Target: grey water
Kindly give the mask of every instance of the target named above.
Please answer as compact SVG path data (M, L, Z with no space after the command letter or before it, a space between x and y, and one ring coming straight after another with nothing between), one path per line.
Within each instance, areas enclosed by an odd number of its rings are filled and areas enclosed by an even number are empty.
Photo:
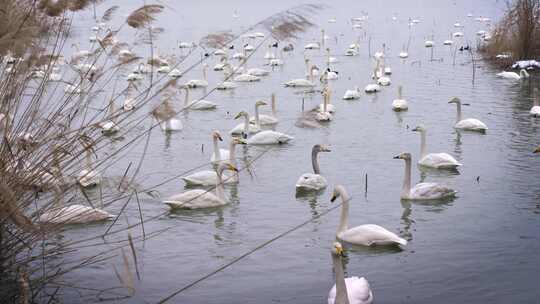
M529 117L533 82L518 83L495 77L498 70L476 54L475 82L470 54L453 48L469 44L476 47L478 30L488 30L485 23L475 21L476 16L489 16L494 22L500 18L506 5L502 1L426 0L400 1L333 1L312 17L316 26L293 41L295 52L283 55L284 64L259 83L241 84L233 93L216 91L206 98L219 104L217 111L180 114L185 130L167 135L154 128L137 182L142 188L160 184L155 190L163 197L185 190L179 175L199 165L207 169L212 150L211 132L219 129L224 137L223 148L228 148L228 131L239 122L232 119L241 109L253 113L254 102L277 94L278 130L294 136L292 143L271 148L240 174L240 184L224 188L231 203L222 208L205 211L170 212L159 198L141 194L140 201L148 240L136 243L140 280L135 279L136 294L123 301L131 303L153 303L283 232L331 208L330 197L334 185L343 184L352 196L349 222L351 226L369 223L381 225L410 241L404 250L347 246L346 276L365 276L369 281L377 303L537 303L540 293L538 288L540 239L540 158L531 153L540 143L540 120ZM268 245L228 268L175 296L170 303L325 303L327 294L334 283L330 252L339 220L339 208ZM302 2L296 1L161 1L167 7L154 24L165 29L156 42L160 54L180 53L176 41L198 41L206 34L222 30L240 33L267 17ZM63 258L74 260L109 250L112 258L66 274L62 279L79 288L63 287L61 296L66 303L95 302L127 293L119 287L99 295L92 291L120 286L112 266L122 271L122 256L115 239L126 239L127 231L104 239L96 238ZM405 163L391 158L402 152L411 152L415 163L419 158L420 136L410 130L420 123L428 128L428 152L448 152L463 164L458 173L422 172L413 166L413 182L432 181L446 184L459 191L456 199L443 202L412 203L399 201ZM336 111L334 120L320 128L313 129L294 126L303 108L310 109L323 102L320 94L304 95L282 85L290 79L305 77L304 54L320 67L325 67L325 50L304 52L303 44L320 40L322 28L330 38L325 42L339 62L331 66L339 72L339 79L329 82ZM311 172L311 146L320 143L330 145L332 152L319 155L322 174L328 179L329 187L317 196L295 197L295 182L302 173ZM370 84L374 55L385 43L386 62L393 70L391 86L354 101L340 100L345 90ZM478 118L489 126L487 134L459 133L453 129L456 107L447 103L453 95L472 105L463 108L464 117ZM106 185L118 180L130 162L138 163L144 151L144 140L118 156L118 162L103 173ZM77 240L102 234L111 223L69 228L62 235L65 240ZM86 46L94 23L91 12L75 18L73 39ZM119 24L128 13L142 5L143 1L113 0L97 6L98 14L115 3L121 9L111 24ZM138 205L132 200L112 230L140 222ZM390 107L401 83L410 111L395 114ZM241 168L268 148L238 147ZM249 67L262 67L265 45L247 62ZM347 47L360 38L360 56L342 57ZM353 29L349 19L367 14L369 18L362 29ZM133 42L134 31L125 27L118 39ZM442 45L458 29L466 35L454 40L453 47ZM210 88L223 78L220 72L209 71ZM201 78L201 65L180 80ZM408 59L397 58L399 51L409 43ZM118 214L124 202L117 202L106 210ZM143 231L139 225L129 230L134 237L140 237ZM426 38L436 41L433 49L423 47ZM111 141L111 151L122 145L122 141ZM408 27L409 18L420 19L420 23ZM208 58L210 70L219 58ZM202 96L202 90L192 90L192 97ZM452 25L458 21L465 26L459 29ZM248 41L237 41L236 50ZM201 59L198 49L192 61ZM337 23L327 23L328 18L335 18ZM365 175L369 181L365 194Z

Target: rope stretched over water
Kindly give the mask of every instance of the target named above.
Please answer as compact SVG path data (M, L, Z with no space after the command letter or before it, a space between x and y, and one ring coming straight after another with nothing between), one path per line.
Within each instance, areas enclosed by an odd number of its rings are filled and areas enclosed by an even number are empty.
M207 279L231 266L235 264L248 256L265 247L269 245L275 241L285 236L322 217L326 215L332 211L340 207L343 203L343 201L317 215L314 216L307 220L280 234L237 257L213 271L194 281L175 291L168 296L162 299L157 303L161 304L167 302L182 292L190 288ZM351 196L347 202L351 200L353 196Z

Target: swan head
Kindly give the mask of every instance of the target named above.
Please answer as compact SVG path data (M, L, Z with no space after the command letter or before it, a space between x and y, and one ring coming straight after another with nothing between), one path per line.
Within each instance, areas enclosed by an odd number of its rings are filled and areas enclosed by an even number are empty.
M317 144L313 146L313 151L320 152L331 152L331 149L326 145Z
M461 101L458 97L454 97L447 103L452 104L450 103L460 104L461 102Z
M403 152L405 153L402 153L393 157L394 159L398 159L409 160L411 159L411 154L407 152Z
M414 132L426 132L426 128L422 125L418 125L418 126L411 130Z
M267 103L261 100L259 102L258 100L255 104L255 106L258 106L256 107L260 106L267 105Z
M342 246L340 242L334 242L332 249L332 254L336 256L344 256L343 246Z
M215 140L216 139L220 141L224 141L223 140L219 131L216 130L212 132L212 136Z
M239 119L241 117L249 117L249 115L246 111L242 111L238 113L237 114L234 118L235 119Z
M330 201L333 202L342 195L340 189L344 190L342 189L344 188L340 185L336 185L332 194Z
M533 152L535 154L540 154L540 147L536 148Z

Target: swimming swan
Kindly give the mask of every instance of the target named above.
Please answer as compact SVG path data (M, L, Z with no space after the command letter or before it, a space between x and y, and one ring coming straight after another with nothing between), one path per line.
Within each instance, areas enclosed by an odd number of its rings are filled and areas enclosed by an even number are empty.
M217 176L216 188L215 194L205 190L199 189L195 189L174 195L163 201L172 209L198 209L216 207L222 206L227 204L224 194L222 176L224 170L230 170L234 172L238 171L235 167L228 163L222 163L216 168Z
M326 146L317 144L313 146L311 156L312 160L312 164L314 173L305 173L300 177L296 183L296 190L317 190L321 190L327 187L327 181L320 173L320 169L318 160L318 156L319 152L328 152L332 151Z
M407 242L405 239L399 237L395 234L380 226L372 224L368 224L357 226L352 228L348 228L348 223L349 203L350 199L344 187L340 185L336 185L331 200L333 203L340 195L342 198L342 206L340 223L336 234L337 238L348 243L365 246L382 245L394 245L398 244L406 246Z
M397 112L401 111L405 111L408 110L408 104L407 100L403 99L402 92L402 85L398 86L398 98L392 101L392 109Z
M457 107L457 117L456 122L454 126L455 129L460 129L464 130L480 132L484 133L488 128L487 127L484 123L477 119L471 118L466 119L462 119L462 115L461 108L462 105L460 100L458 97L454 97L448 102L451 103L455 103Z
M394 159L401 159L405 160L405 174L402 187L401 195L401 199L406 200L430 200L441 199L445 198L454 197L456 193L454 190L436 183L420 183L411 188L411 153L402 153L394 157Z
M181 177L187 185L185 186L211 186L217 184L218 177L216 171L212 170L204 170L191 174L187 176ZM236 167L236 157L235 155L236 145L241 144L246 144L245 140L238 138L233 138L230 143L229 156L229 163ZM234 174L233 176L223 176L223 184L238 183L238 175Z
M421 144L420 159L417 163L423 166L438 169L457 169L457 167L462 165L452 156L447 153L426 153L426 135L427 131L424 126L421 125L411 130L414 132L419 132L421 136Z
M363 277L359 278L357 276L345 278L344 275L342 260L343 254L343 249L341 243L335 242L331 251L336 283L335 284L330 291L328 295L328 304L342 304L346 303L351 304L371 304L373 301L373 294L367 280Z

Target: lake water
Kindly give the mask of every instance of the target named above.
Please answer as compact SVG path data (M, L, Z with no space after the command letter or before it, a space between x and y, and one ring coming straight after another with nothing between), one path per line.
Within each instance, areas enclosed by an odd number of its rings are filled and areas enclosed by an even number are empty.
M294 42L295 52L284 55L285 65L258 83L241 85L233 92L215 92L206 98L219 104L217 111L180 114L185 130L166 135L158 129L153 130L137 182L143 188L161 184L155 189L164 197L184 190L183 182L177 176L199 165L207 167L212 151L211 130L219 129L224 136L223 148L228 148L228 130L239 122L232 119L241 109L253 113L254 102L276 92L279 121L276 129L294 136L292 143L272 148L251 165L252 175L242 171L239 185L225 187L231 203L222 209L170 213L161 200L140 194L143 215L146 234L154 236L136 245L141 281L135 279L136 293L125 302L146 304L155 302L283 232L331 208L330 197L334 184L343 184L352 196L349 222L352 226L368 223L378 224L411 241L403 250L347 246L346 275L367 277L378 303L535 303L540 298L538 253L540 249L540 158L531 153L539 143L540 120L529 117L531 89L528 83L519 84L495 77L498 70L479 60L473 85L470 53L457 51L454 65L454 47L477 42L476 31L487 29L485 24L466 17L468 13L499 19L505 6L501 1L334 1L312 18L317 25ZM330 252L339 220L339 208L274 242L215 275L177 295L170 303L325 303L327 294L334 283ZM155 24L165 28L157 43L161 54L178 53L176 41L197 41L208 33L229 29L237 34L268 16L300 3L293 1L165 1L166 8ZM326 43L340 62L333 65L341 79L329 82L336 111L334 120L320 129L300 128L294 125L302 110L302 97L297 90L283 87L284 81L305 76L303 45L320 39L322 27L330 38ZM391 158L402 152L412 152L414 162L418 161L420 137L410 129L422 123L428 128L428 151L452 153L463 164L458 174L422 172L413 165L413 182L434 181L446 184L459 191L458 198L449 202L407 203L399 198L405 163ZM103 239L94 239L64 258L72 260L109 250L113 258L65 275L64 280L85 289L62 289L65 303L92 302L116 296L108 292L97 296L93 290L120 286L112 265L123 271L121 253L115 240L126 239L126 231ZM357 101L340 100L345 90L370 84L374 63L369 57L386 43L386 62L393 70L391 86L374 95L364 95ZM329 189L317 196L295 198L295 182L302 173L311 172L311 146L319 143L331 145L332 152L320 155L321 172L329 181ZM453 95L472 106L462 108L465 116L480 119L490 127L486 134L457 133L453 128L456 109L447 103ZM144 140L119 157L118 163L104 172L106 186L114 187L129 162L138 162L143 152ZM108 223L68 229L62 235L68 241L100 235L109 227ZM93 21L90 14L82 15L74 21L74 38L86 45ZM140 222L137 204L132 199L113 230ZM118 23L143 1L114 1L98 6L98 13L115 3L122 6L113 23ZM390 109L401 83L410 111L397 114ZM268 148L250 147L239 147L240 167ZM455 31L454 22L463 23L465 36L456 40L453 48L441 44ZM365 11L370 16L362 30L352 30L349 18L361 16ZM360 36L360 56L343 57L344 50ZM325 51L305 52L314 64L325 67ZM264 65L264 46L247 63L251 67ZM305 96L305 110L322 103L320 94ZM403 61L397 55L410 38L409 58ZM220 72L209 71L210 87L223 78ZM133 31L125 28L118 37L132 43ZM202 77L200 66L181 80ZM118 214L125 199L106 209ZM198 53L179 68L183 69L200 58ZM423 47L426 38L436 41L433 49ZM130 229L133 237L141 236L141 226ZM422 21L409 28L408 17ZM203 90L193 90L192 97L201 96ZM124 143L112 142L111 152ZM208 58L210 68L219 58ZM368 191L365 195L365 174L368 178ZM327 23L328 18L337 18L337 23ZM236 9L239 19L231 17Z

